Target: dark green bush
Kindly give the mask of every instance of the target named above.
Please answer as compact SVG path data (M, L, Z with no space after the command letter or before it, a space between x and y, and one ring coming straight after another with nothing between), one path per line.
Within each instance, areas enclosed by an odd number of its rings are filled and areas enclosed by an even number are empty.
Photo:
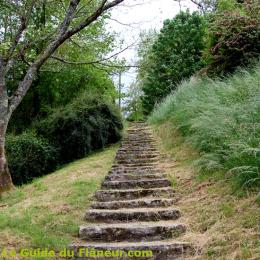
M35 133L29 132L22 133L24 134L13 136L15 135L8 135L6 142L6 149L9 166L10 170L13 180L14 184L19 185L29 182L35 177L39 177L55 169L56 167L57 152L54 147L49 144L47 140L37 137Z
M45 119L36 124L36 130L39 135L49 140L59 151L59 160L60 164L66 163L83 157L95 150L102 148L111 143L114 143L120 140L121 136L120 132L123 127L119 112L110 104L108 104L99 97L92 97L85 93L80 97L75 99L70 104L55 110Z

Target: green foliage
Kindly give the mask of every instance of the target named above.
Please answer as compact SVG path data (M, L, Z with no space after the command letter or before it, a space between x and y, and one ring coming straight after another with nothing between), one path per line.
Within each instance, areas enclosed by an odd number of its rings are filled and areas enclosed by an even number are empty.
M17 110L14 113L9 124L9 132L19 133L31 126L32 122L37 118L43 118L47 116L52 108L58 107L70 103L72 99L76 98L82 91L87 90L91 96L94 93L104 97L111 102L112 102L116 95L115 87L112 81L105 72L93 68L88 66L72 67L65 66L59 71L55 73L51 72L44 72L39 75L33 86L29 91Z
M97 92L112 101L116 97L116 93L114 85L109 75L116 69L94 62L101 60L110 54L115 44L114 39L115 33L107 30L106 22L111 14L107 13L90 26L86 28L61 45L55 53L44 65L39 72L32 86L18 108L13 114L9 126L8 131L14 133L20 133L30 126L35 119L45 117L48 113L49 109L69 103L74 98L83 90ZM66 0L55 2L48 0L36 1L32 11L32 16L29 22L28 28L25 30L14 54L14 65L10 70L6 78L6 83L9 95L13 93L24 76L29 66L35 59L46 47L50 42L57 28L64 18L64 13L68 5L68 1ZM6 1L0 1L1 8L0 13L0 27L6 29L0 31L0 53L5 53L7 49L14 37L14 33L19 26L21 14L30 6L31 0L27 0L17 3L10 3ZM82 0L79 4L79 10L81 10L73 20L72 25L78 24L80 19L94 11L100 3L100 0L93 0L90 4L88 0ZM116 63L116 60L104 62L107 64Z
M160 124L166 121L171 121L174 126L192 143L194 147L200 151L200 159L195 163L199 170L209 172L224 171L228 177L232 177L240 186L247 187L260 185L260 84L260 62L254 69L241 71L224 80L196 79L193 78L189 81L185 81L156 108L150 118L150 123Z
M46 119L42 120L36 124L37 133L50 141L53 145L59 149L60 158L59 159L60 163L64 163L72 161L72 160L81 158L95 150L103 148L108 144L117 142L121 137L120 131L123 127L119 111L113 106L106 102L100 97L85 92L75 99L69 104L53 110L53 111Z
M114 106L98 96L84 92L70 103L55 109L49 116L35 123L34 127L36 133L27 131L19 135L8 135L6 145L7 156L12 177L14 184L19 185L30 182L35 178L49 173L60 165L83 157L97 149L103 149L106 145L117 142L121 138L122 120L119 112Z
M127 114L127 120L130 121L139 121L144 120L144 116L141 99L142 92L140 88L139 82L135 82L130 85L130 87L128 97L128 99L124 102L126 103L125 108L125 110Z
M150 112L153 108L155 104L168 94L184 79L189 77L202 66L201 59L201 52L204 47L203 40L205 29L204 21L202 16L195 12L191 14L188 11L179 13L173 20L166 20L162 29L149 52L149 60L144 65L147 72L146 76L140 79L143 80L142 87L144 94L142 101L145 112Z
M207 39L207 47L204 54L204 57L208 66L207 71L209 75L219 75L233 72L238 67L247 65L255 58L259 57L260 51L260 26L259 28L260 20L259 16L260 10L259 1L255 0L248 0L239 5L236 1L227 0L218 2L218 9L216 13L211 16L209 24Z
M49 144L47 140L36 136L34 132L26 132L22 134L14 136L15 135L8 135L6 142L6 148L7 156L9 164L10 171L13 179L14 184L19 185L29 182L34 178L41 176L55 169L56 167L57 152L55 148Z

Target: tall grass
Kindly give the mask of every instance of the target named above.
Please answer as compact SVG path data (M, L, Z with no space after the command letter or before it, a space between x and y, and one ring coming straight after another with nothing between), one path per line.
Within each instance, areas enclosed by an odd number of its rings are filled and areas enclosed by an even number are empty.
M198 79L192 78L188 81L183 82L176 91L169 95L153 112L149 119L150 123L159 125L169 120L200 153L200 158L195 163L199 170L205 172L224 171L228 177L232 177L241 187L260 186L260 61L252 70L242 70L225 79Z

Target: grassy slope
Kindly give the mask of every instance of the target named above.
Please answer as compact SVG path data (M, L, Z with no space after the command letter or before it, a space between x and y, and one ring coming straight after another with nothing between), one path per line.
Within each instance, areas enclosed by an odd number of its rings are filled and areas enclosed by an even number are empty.
M104 151L96 153L84 159L74 162L52 174L36 180L31 184L22 187L11 193L4 195L0 200L0 248L14 248L17 250L30 247L37 248L48 248L58 250L69 244L77 235L79 225L83 223L83 215L85 210L91 201L91 197L93 193L98 187L111 166L118 146L112 146Z
M192 162L198 158L198 154L173 127L171 123L167 122L155 128L155 133L158 139L162 156L162 164L171 179L179 197L178 206L183 213L183 222L189 225L186 235L181 239L190 241L202 250L194 257L189 257L188 259L207 259L237 260L260 259L260 244L259 240L260 228L260 205L259 194L253 192L243 193L239 195L234 195L230 185L224 180L215 175L205 176L196 174L193 169Z
M196 162L197 168L203 172L223 172L232 179L238 188L242 186L260 186L260 81L260 62L251 70L243 70L224 80L194 79L182 83L174 93L170 95L155 109L150 118L151 123L159 125L165 122L169 122L192 144L194 148L200 152L200 157Z

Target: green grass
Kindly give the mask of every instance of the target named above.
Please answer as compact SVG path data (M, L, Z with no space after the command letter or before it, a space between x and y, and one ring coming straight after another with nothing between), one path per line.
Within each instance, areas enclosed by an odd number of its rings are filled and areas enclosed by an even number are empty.
M161 163L169 179L173 181L177 195L180 199L178 202L178 206L183 214L184 222L188 229L185 235L179 239L183 241L188 241L199 249L200 255L194 258L203 260L216 259L235 259L239 260L260 259L259 242L260 221L259 192L254 190L240 190L234 194L231 184L224 179L225 175L219 171L216 175L197 174L194 170L192 161L200 156L177 130L173 127L172 122L168 121L153 128L161 154Z
M98 189L101 182L111 166L118 146L113 146L103 151L96 153L84 159L72 163L54 173L35 180L30 184L18 188L12 192L4 194L0 200L0 256L2 248L13 249L17 252L24 248L46 248L57 251L61 250L74 240L77 236L79 225L84 223L83 217L86 209L92 200L93 193ZM46 258L36 258L39 259L48 259Z
M150 124L161 125L167 122L171 123L175 130L179 131L183 136L199 153L199 158L193 163L199 171L205 173L210 173L221 172L224 177L233 180L236 188L247 187L260 186L260 75L260 62L253 69L247 70L242 70L223 80L219 79L213 80L207 78L201 79L191 79L182 83L177 90L167 97L153 112L149 119Z

